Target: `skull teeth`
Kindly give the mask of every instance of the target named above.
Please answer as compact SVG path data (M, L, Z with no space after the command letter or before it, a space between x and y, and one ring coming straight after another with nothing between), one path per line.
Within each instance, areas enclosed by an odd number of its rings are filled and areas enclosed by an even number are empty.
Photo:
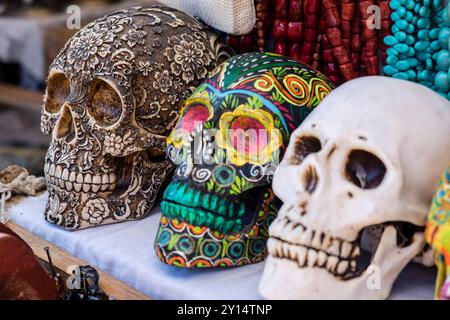
M115 188L117 179L115 174L92 175L88 173L84 174L82 173L70 172L68 169L52 163L46 163L44 169L47 183L55 187L69 191L82 192L92 192L94 193L108 191L113 191Z
M268 241L268 252L272 257L288 259L297 263L298 267L313 267L324 268L328 271L338 276L343 276L351 272L356 272L357 266L357 259L360 254L359 246L356 242L352 242L330 236L316 231L301 224L291 221L288 217L277 218L270 227L270 237ZM295 243L291 242L294 238ZM291 238L291 241L286 240Z

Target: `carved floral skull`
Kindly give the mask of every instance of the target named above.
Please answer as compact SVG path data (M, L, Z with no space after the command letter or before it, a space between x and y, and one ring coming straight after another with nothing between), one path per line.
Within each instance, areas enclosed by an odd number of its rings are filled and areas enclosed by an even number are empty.
M265 246L268 235L268 226L273 220L279 208L279 201L274 196L270 186L274 167L278 163L289 138L290 132L300 124L306 116L332 89L332 84L321 74L294 60L270 53L252 53L233 57L217 68L186 102L176 126L168 140L168 155L177 166L172 183L167 188L163 196L161 225L154 245L161 260L170 265L185 267L225 267L259 262L266 256Z
M66 45L51 66L47 82L47 88L42 113L41 128L44 133L53 135L46 158L45 171L49 194L49 198L44 219L63 228L75 230L101 224L120 222L144 217L152 207L159 189L173 167L164 154L166 139L176 121L184 100L206 76L216 63L229 56L226 49L217 41L217 37L196 20L181 12L164 7L136 8L120 11L102 18L88 25L76 34Z
M273 191L284 202L278 216L269 228L268 255L259 291L265 298L306 299L385 299L389 294L393 283L404 266L424 248L424 229L429 204L439 175L446 167L450 158L450 103L430 89L412 82L384 77L375 76L356 79L343 84L328 95L292 135L284 158L274 174ZM383 225L381 238L371 257L360 249L362 236L369 227Z

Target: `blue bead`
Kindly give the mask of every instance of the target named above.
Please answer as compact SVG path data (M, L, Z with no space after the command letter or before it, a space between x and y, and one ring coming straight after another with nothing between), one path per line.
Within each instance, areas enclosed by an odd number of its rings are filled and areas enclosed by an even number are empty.
M414 48L412 47L408 47L408 51L407 55L410 57L414 57L416 54L416 52Z
M439 9L441 5L441 0L433 0L432 3L433 3L433 7L436 9Z
M415 81L416 79L416 72L410 69L410 70L407 71L407 73L409 77L410 80Z
M390 55L392 56L388 56L386 59L387 64L391 65L395 64L398 60L397 56Z
M429 70L433 70L434 65L433 64L433 60L431 58L427 58L429 59L426 59L426 68Z
M400 43L393 46L393 47L396 51L400 53L404 53L408 52L408 46L405 44Z
M405 60L401 60L396 63L394 67L399 70L401 71L405 71L409 69L410 69L410 67L409 63Z
M409 80L409 76L408 73L404 72L399 72L391 76L394 78L406 80Z
M387 55L390 56L397 56L398 54L398 52L393 48L388 48L386 51Z
M406 4L406 8L411 10L413 9L415 5L415 1L413 0L407 0Z
M397 9L396 12L399 17L405 17L407 10L403 7L401 7Z
M399 20L401 20L401 18L396 12L392 12L391 15L391 20L395 22Z
M430 81L422 81L420 82L423 86L424 85L430 88L433 86L434 82Z
M409 63L409 65L414 68L419 64L419 61L415 58L409 58L405 60Z
M437 39L440 31L442 29L438 28L434 28L429 31L429 37L433 40Z
M406 42L406 44L410 46L414 45L415 41L416 42L414 37L410 35L408 35L405 42Z
M389 46L392 46L398 43L397 39L393 36L389 36L391 35L384 37L384 43Z
M424 61L430 57L432 56L428 53L421 51L420 51L416 53L416 56L419 60Z
M394 34L395 38L400 42L405 42L407 38L407 34L403 31L399 31Z
M446 48L448 45L450 34L450 28L446 27L441 29L438 35L438 40L440 44L443 48Z
M421 81L430 81L432 78L433 74L428 70L418 71L418 80Z
M418 18L417 24L418 28L423 29L428 27L430 23L430 20L427 18L420 18L419 20Z
M390 65L388 65L384 67L383 70L386 75L393 76L391 75L395 74L399 72L399 70Z
M431 5L431 0L423 0L423 5L427 7L430 7Z
M394 25L398 27L401 30L406 29L408 25L408 22L407 21L403 19L400 19L396 21Z
M434 40L436 41L432 41L430 45L430 48L434 51L440 50L442 48L438 40Z
M417 42L414 46L415 50L419 51L423 51L427 48L429 47L430 43L427 41L421 40Z
M415 26L412 24L408 24L407 29L406 27L405 31L410 34L414 33L415 29Z
M420 40L424 40L428 38L428 33L430 32L426 29L422 29L424 30L419 30L417 34L417 35Z
M407 11L405 19L409 22L411 22L413 20L414 16L414 15L411 11Z
M393 26L392 24L391 30L394 34L395 33L401 30L394 24Z
M392 10L396 10L401 7L401 3L400 5L399 1L395 0L393 0L389 2L389 5Z
M436 68L441 71L448 71L450 67L450 55L448 51L446 50L442 50L438 52L436 56Z
M436 87L439 91L446 92L448 92L450 89L449 79L447 73L442 71L439 71L436 75L434 79L434 83Z
M426 7L422 6L419 10L419 15L423 17L429 17L430 13L430 10Z

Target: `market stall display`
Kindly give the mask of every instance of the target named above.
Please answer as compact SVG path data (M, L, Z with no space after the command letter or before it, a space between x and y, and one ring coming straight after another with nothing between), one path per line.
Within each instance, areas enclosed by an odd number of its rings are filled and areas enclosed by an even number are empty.
M292 135L288 149L274 176L273 188L275 193L283 202L283 207L269 229L270 238L268 244L269 255L260 284L260 292L265 298L302 299L386 299L395 280L406 264L424 249L424 230L428 208L432 197L435 182L450 160L450 102L424 86L412 82L374 75L349 81L331 92ZM360 240L366 229L382 224L383 231L375 250L366 257L361 253ZM379 277L379 285L375 291L367 284L372 276Z
M97 20L85 27L72 38L55 60L50 69L41 120L41 129L43 133L52 135L44 169L49 193L49 200L45 213L45 219L63 228L73 230L104 224L144 218L153 205L159 189L174 167L163 157L167 136L175 123L184 100L215 65L228 57L229 52L216 36L195 19L177 10L163 7L148 7L123 10Z
M276 54L264 53L250 53L235 56L218 66L192 96L187 99L177 124L168 139L168 156L177 165L172 182L165 191L161 205L163 216L155 244L158 255L164 263L184 267L226 267L260 262L266 255L267 228L276 216L280 204L274 196L270 186L274 169L280 160L291 133L333 88L332 83L321 74L294 60Z

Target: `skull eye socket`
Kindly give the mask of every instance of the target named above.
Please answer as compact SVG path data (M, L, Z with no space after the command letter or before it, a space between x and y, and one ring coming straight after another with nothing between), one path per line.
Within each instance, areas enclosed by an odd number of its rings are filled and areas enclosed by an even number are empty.
M290 164L298 165L310 154L318 152L323 148L319 139L313 136L303 136L296 139L294 148L293 153L289 160Z
M89 114L93 117L98 125L103 126L110 126L117 122L120 118L122 113L122 102L116 90L110 85L106 82L99 79L95 79L91 85L88 100L88 110Z
M187 106L183 113L183 114L178 127L190 133L199 125L203 123L211 118L211 110L205 105L201 103L194 103L188 106Z
M58 113L68 97L70 93L70 82L68 78L62 73L57 73L48 78L48 83L46 93L46 100L44 106L44 111L51 113Z
M349 155L348 160L346 166L346 178L357 186L362 189L372 189L378 187L382 182L386 172L386 168L382 161L372 153L362 150L352 150Z

